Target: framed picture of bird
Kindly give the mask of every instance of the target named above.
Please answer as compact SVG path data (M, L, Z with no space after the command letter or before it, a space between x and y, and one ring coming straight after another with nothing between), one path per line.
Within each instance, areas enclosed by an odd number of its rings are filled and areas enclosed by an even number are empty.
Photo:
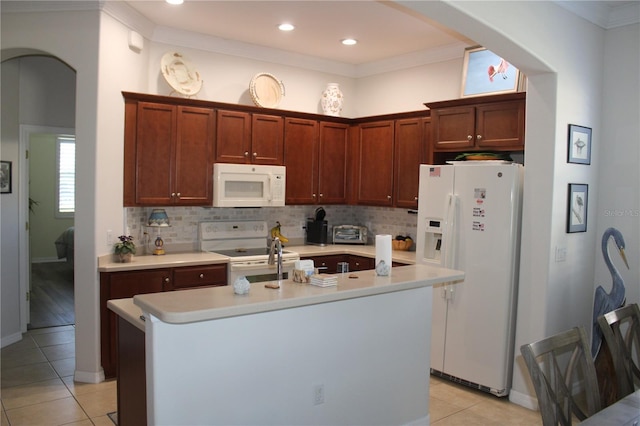
M520 84L522 84L519 70L503 58L481 46L465 48L463 67L461 97L469 97L517 92Z
M567 227L567 233L586 232L587 226L588 189L588 184L578 184L570 183L568 187L568 204Z
M568 157L567 162L570 163L585 164L590 165L591 149L591 143L592 129L587 127L571 124L568 125Z

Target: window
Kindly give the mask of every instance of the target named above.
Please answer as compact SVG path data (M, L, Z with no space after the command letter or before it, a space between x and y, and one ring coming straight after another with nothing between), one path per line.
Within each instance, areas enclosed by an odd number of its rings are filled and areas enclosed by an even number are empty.
M56 217L73 217L75 210L75 136L57 136L56 141L57 145L56 196Z

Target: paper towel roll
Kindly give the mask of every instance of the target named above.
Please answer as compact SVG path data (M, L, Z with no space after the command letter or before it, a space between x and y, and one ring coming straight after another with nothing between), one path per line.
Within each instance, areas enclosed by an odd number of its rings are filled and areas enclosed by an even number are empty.
M392 236L387 234L381 235L376 235L375 243L376 259L375 257L376 271L378 272L378 267L383 260L387 268L382 268L382 272L388 269L389 273L385 275L387 275L391 275L392 255ZM384 275L384 274L377 273L380 275Z

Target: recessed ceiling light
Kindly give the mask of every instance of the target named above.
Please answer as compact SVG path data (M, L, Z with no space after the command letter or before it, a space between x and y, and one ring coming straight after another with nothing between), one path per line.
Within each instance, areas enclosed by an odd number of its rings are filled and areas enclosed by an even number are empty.
M295 27L294 25L287 23L283 23L278 26L278 29L282 31L291 31L296 28Z
M178 5L183 4L183 1L185 0L164 0L169 4L174 5Z
M357 40L349 38L345 39L344 39L341 41L343 45L353 45L357 44Z

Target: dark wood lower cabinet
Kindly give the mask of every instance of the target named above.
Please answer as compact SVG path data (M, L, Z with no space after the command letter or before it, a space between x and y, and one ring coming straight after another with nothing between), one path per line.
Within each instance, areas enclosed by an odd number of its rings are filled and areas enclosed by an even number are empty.
M349 263L349 271L355 271L375 269L375 259L363 256L344 254L340 254L336 255L329 255L309 257L302 259L309 259L314 260L314 266L319 269L319 272L332 274L338 271L337 267L339 262L345 262Z
M117 352L119 361L117 367L117 413L119 426L138 426L147 424L145 345L145 333L121 317L118 317L117 326Z
M188 266L183 267L115 272L100 272L101 347L101 360L105 378L115 378L118 361L118 355L116 349L116 331L117 315L107 308L107 300L114 299L130 298L136 295L211 286L221 286L227 284L227 264Z

